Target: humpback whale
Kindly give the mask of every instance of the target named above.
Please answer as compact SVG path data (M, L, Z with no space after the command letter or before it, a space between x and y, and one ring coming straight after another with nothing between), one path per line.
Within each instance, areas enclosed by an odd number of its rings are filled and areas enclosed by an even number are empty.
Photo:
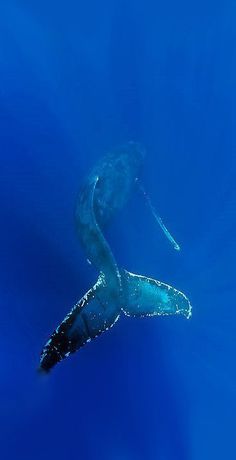
M131 273L118 266L114 255L103 233L105 227L116 213L124 206L131 192L139 180L139 175L145 153L143 147L136 143L130 142L113 150L100 160L88 177L77 197L75 213L75 220L77 233L88 260L99 272L97 281L94 285L75 305L62 322L55 330L42 350L40 361L40 370L47 372L56 364L105 331L112 327L117 321L122 313L132 317L142 317L160 315L175 315L182 314L188 319L191 315L191 305L188 299L183 293L163 282L144 276ZM175 249L179 250L179 246L175 241L152 206L142 186L140 186L155 218Z

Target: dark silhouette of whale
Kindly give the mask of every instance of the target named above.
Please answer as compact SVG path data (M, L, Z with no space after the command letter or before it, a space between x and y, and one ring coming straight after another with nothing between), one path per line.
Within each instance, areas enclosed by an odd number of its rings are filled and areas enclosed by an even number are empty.
M126 315L134 317L182 314L189 318L191 314L191 306L186 296L174 288L157 280L143 276L130 273L118 266L110 247L104 236L102 231L119 209L123 207L136 183L144 157L144 150L139 144L130 142L114 150L100 161L88 177L77 199L75 216L77 232L89 262L100 272L96 283L73 308L54 332L42 351L40 362L40 369L47 372L57 363L115 324L122 312ZM173 240L175 248L180 248L170 235L160 218L154 214L168 238Z

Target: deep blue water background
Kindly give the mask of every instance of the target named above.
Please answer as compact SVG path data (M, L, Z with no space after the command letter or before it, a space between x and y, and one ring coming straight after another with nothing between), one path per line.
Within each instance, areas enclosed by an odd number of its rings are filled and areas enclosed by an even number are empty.
M232 1L122 1L57 1L2 0L0 6L0 135L1 265L0 286L1 312L0 443L1 459L59 460L73 458L84 460L217 460L236 457L235 437L236 411L235 325L236 319L235 291L236 159L236 6ZM122 319L113 329L55 368L49 377L41 378L36 371L41 349L51 332L72 306L94 282L97 274L88 265L76 237L73 219L75 197L81 182L99 157L107 150L126 140L138 140L146 146L147 155L142 177L146 188L162 217L182 247L180 254L174 251L156 226L140 196L134 194L127 207L117 217L107 233L118 262L130 271L155 277L185 291L193 306L193 317L189 322L183 318Z

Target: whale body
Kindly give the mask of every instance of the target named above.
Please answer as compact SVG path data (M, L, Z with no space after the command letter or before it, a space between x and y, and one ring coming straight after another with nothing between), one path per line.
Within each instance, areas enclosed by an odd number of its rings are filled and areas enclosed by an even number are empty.
M85 182L77 198L75 216L76 227L79 238L89 261L99 272L98 280L95 284L75 305L59 326L55 330L43 349L40 361L40 369L47 372L56 364L114 325L122 313L129 316L136 317L162 315L174 315L181 314L188 318L191 316L191 306L189 301L183 293L172 287L160 281L144 276L133 274L119 267L103 232L113 217L125 204L138 178L145 154L144 150L138 143L130 142L117 148L103 158L92 171Z

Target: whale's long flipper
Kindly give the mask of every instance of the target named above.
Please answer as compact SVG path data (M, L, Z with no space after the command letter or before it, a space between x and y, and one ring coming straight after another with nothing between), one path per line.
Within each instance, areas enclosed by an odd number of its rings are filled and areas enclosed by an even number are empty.
M106 283L105 278L101 273L97 282L82 298L73 308L54 332L42 351L40 362L40 370L47 372L57 363L77 350L92 339L98 336L103 332L111 327L118 320L120 313L115 306L116 302L113 298L116 294L109 291L109 288Z
M138 184L139 189L142 193L145 199L147 205L151 211L154 218L159 225L163 231L165 235L170 242L174 248L175 250L180 251L180 247L179 245L166 227L162 219L157 212L152 203L144 188L141 184L138 179L136 179L136 183Z
M124 271L123 278L124 276L124 282L126 298L126 305L122 309L125 314L129 316L137 317L161 315L169 315L182 314L189 318L191 315L191 306L189 301L183 293L168 285L157 280L146 277L145 276L137 275Z

